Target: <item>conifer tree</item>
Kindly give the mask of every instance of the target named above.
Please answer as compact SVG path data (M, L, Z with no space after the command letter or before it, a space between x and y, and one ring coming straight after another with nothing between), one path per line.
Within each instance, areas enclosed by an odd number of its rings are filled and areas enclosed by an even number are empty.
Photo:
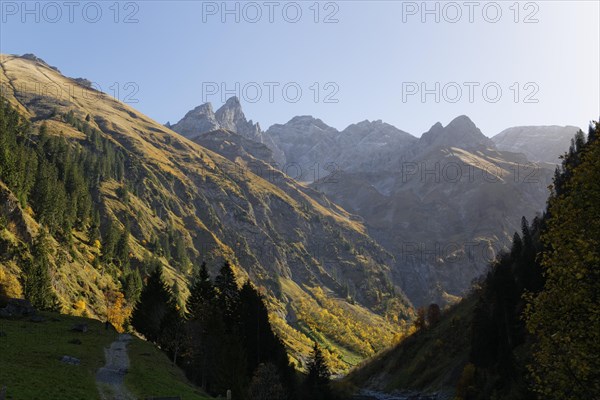
M180 267L184 267L189 262L185 245L182 235L179 233L174 233L174 243L172 255L173 259Z
M29 300L34 307L43 310L47 310L56 308L57 300L52 288L49 271L51 263L48 256L49 250L48 239L46 231L42 228L32 247L31 253L32 257L26 268L24 276L23 289L25 298Z
M136 303L140 296L143 286L141 275L137 269L130 270L128 267L123 284L125 297L129 303Z
M215 280L215 285L218 292L217 300L223 316L223 320L228 331L231 332L238 330L239 320L240 294L233 270L229 262L225 262Z
M207 391L214 375L210 366L215 364L215 350L218 346L216 344L224 330L222 321L216 306L216 291L207 270L206 263L202 263L189 289L190 293L186 303L187 315L187 344L190 362L189 374L191 379Z
M321 349L319 345L315 342L311 356L308 362L308 371L305 383L306 399L323 400L329 399L331 397L329 383L331 373L330 372Z
M248 377L252 377L257 367L261 364L268 363L277 367L280 381L288 390L293 391L294 370L290 365L285 347L278 337L274 333L270 325L268 311L261 295L248 280L247 280L240 290L240 303L241 333L247 357L247 371Z
M197 274L193 280L189 289L190 293L186 303L187 313L190 320L196 319L200 320L205 316L207 309L214 302L216 295L215 288L210 278L205 261L203 262L200 267Z
M248 367L250 375L258 365L267 360L269 348L273 346L267 342L271 339L272 333L268 319L267 311L258 293L249 281L246 281L240 291L240 315L242 327L241 330L248 358Z
M102 257L105 262L111 262L115 254L117 243L119 239L119 233L112 219L109 218L106 225L105 232L103 236L104 241L102 244Z
M129 256L130 248L130 243L129 245L130 237L130 228L129 221L127 220L116 244L115 253L115 257L118 261L122 269L129 266L130 260Z
M167 305L165 314L160 323L160 335L158 342L162 349L167 352L174 364L176 364L182 348L185 342L185 322L182 311L178 305L172 291L171 293Z
M172 300L171 294L163 279L162 267L158 267L151 272L141 293L140 298L133 311L131 321L133 327L150 341L155 343L159 343L161 338L161 325L165 316L169 311Z
M513 238L511 250L511 255L512 257L516 257L520 255L523 249L523 243L521 239L521 238L517 232L515 232L513 236Z
M96 209L94 212L89 229L89 244L91 245L95 245L95 242L101 240L100 225L100 218L99 211Z

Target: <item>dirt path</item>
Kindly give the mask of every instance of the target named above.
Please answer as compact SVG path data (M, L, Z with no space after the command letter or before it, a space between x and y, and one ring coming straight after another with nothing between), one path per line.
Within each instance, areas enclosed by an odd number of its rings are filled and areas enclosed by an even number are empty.
M117 340L111 343L110 347L104 349L106 362L105 366L99 369L96 375L96 382L100 395L103 400L135 400L135 397L128 392L124 385L124 379L129 367L129 359L127 353L127 346L132 337L127 334L120 334Z
M428 400L445 399L449 398L442 395L423 395L416 393L408 393L410 392L394 394L389 394L367 389L363 389L357 394L352 398L355 400Z

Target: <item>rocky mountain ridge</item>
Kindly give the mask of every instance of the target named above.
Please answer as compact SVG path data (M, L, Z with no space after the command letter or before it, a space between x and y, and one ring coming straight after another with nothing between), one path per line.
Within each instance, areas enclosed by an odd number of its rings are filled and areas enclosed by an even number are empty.
M554 164L560 164L559 156L563 155L568 149L571 141L579 128L572 126L557 126L522 126L509 128L492 137L493 141L499 150L524 153L531 162L544 162Z
M533 162L515 146L507 146L509 134L489 138L465 115L453 119L445 128L439 121L418 138L381 121L365 121L353 124L340 131L311 116L298 116L283 124L276 124L259 134L259 140L279 156L264 161L295 180L306 183L365 222L369 234L395 256L394 279L415 303L445 302L463 294L470 286L471 280L481 274L495 255L508 244L513 232L519 228L521 214L525 209L531 216L544 208L553 164ZM251 140L257 136L248 137L246 130L239 130L238 134ZM238 114L243 114L236 98L234 103ZM558 151L554 148L541 151Z

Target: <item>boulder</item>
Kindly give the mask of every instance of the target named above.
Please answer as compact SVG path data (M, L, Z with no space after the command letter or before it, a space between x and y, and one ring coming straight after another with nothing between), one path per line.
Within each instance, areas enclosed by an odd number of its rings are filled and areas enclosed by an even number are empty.
M7 304L4 308L0 309L0 318L19 317L28 316L32 316L36 314L36 309L32 306L30 302L24 299L10 298L12 299L8 299Z
M80 359L71 356L65 355L63 355L60 360L62 362L66 364L75 365L80 365L81 361Z

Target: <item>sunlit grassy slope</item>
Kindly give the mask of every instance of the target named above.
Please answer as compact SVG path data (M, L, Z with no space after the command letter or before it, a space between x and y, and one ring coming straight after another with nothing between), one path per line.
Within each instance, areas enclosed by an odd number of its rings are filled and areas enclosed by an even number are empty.
M412 389L420 391L445 392L453 392L456 384L460 377L464 367L468 362L470 347L470 332L473 310L477 299L472 296L463 300L443 315L438 325L413 334L405 339L398 345L372 358L353 370L344 380L344 386L365 387L371 387L388 392L397 389Z
M117 333L112 329L106 330L102 323L95 320L52 313L41 313L45 322L31 322L29 318L17 319L0 319L0 366L0 387L5 386L8 400L45 400L50 399L73 400L88 400L99 399L99 395L95 382L95 375L98 369L105 364L104 348L117 338ZM200 400L208 398L186 380L181 370L172 366L166 356L151 344L134 337L129 347L130 369L125 381L126 388L132 393L140 398L155 396L177 395L183 399ZM81 360L81 365L71 365L63 363L59 360L64 354ZM73 324L88 323L89 330L85 333L72 331Z
M311 347L311 340L316 337L336 353L336 370L341 370L386 345L412 313L411 306L399 287L392 287L390 266L395 263L393 257L367 235L365 227L344 210L317 193L289 179L280 185L245 171L241 166L179 135L127 105L106 94L84 87L41 62L10 55L0 55L0 87L5 98L33 123L32 135L45 122L49 134L64 136L71 146L86 146L86 137L61 117L68 113L87 124L126 155L125 182L108 179L101 183L99 198L102 220L113 219L120 230L128 220L131 230L131 263L135 268L151 255L151 239L171 229L181 236L192 264L178 265L165 257L160 257L169 285L177 283L184 298L194 266L206 260L213 277L225 259L231 262L240 281L250 279L265 295L277 332L288 345L292 356L300 368ZM73 232L73 244L69 246L51 239L51 276L64 313L76 312L75 303L85 302L87 315L98 318L105 316L104 290L121 290L122 271L97 262L102 250L89 243L86 232ZM31 208L18 206L10 219L0 226L0 244L10 250L0 264L11 275L18 277L21 265L16 257L30 240L18 227L36 237L39 225ZM363 328L351 335L336 335L329 324L333 321L341 326L357 323ZM314 290L318 286L330 300L319 299ZM127 184L129 188L127 200L118 194ZM10 192L3 189L0 181L0 195L10 198ZM346 303L344 291L351 293L353 303ZM366 330L372 325L381 333Z

